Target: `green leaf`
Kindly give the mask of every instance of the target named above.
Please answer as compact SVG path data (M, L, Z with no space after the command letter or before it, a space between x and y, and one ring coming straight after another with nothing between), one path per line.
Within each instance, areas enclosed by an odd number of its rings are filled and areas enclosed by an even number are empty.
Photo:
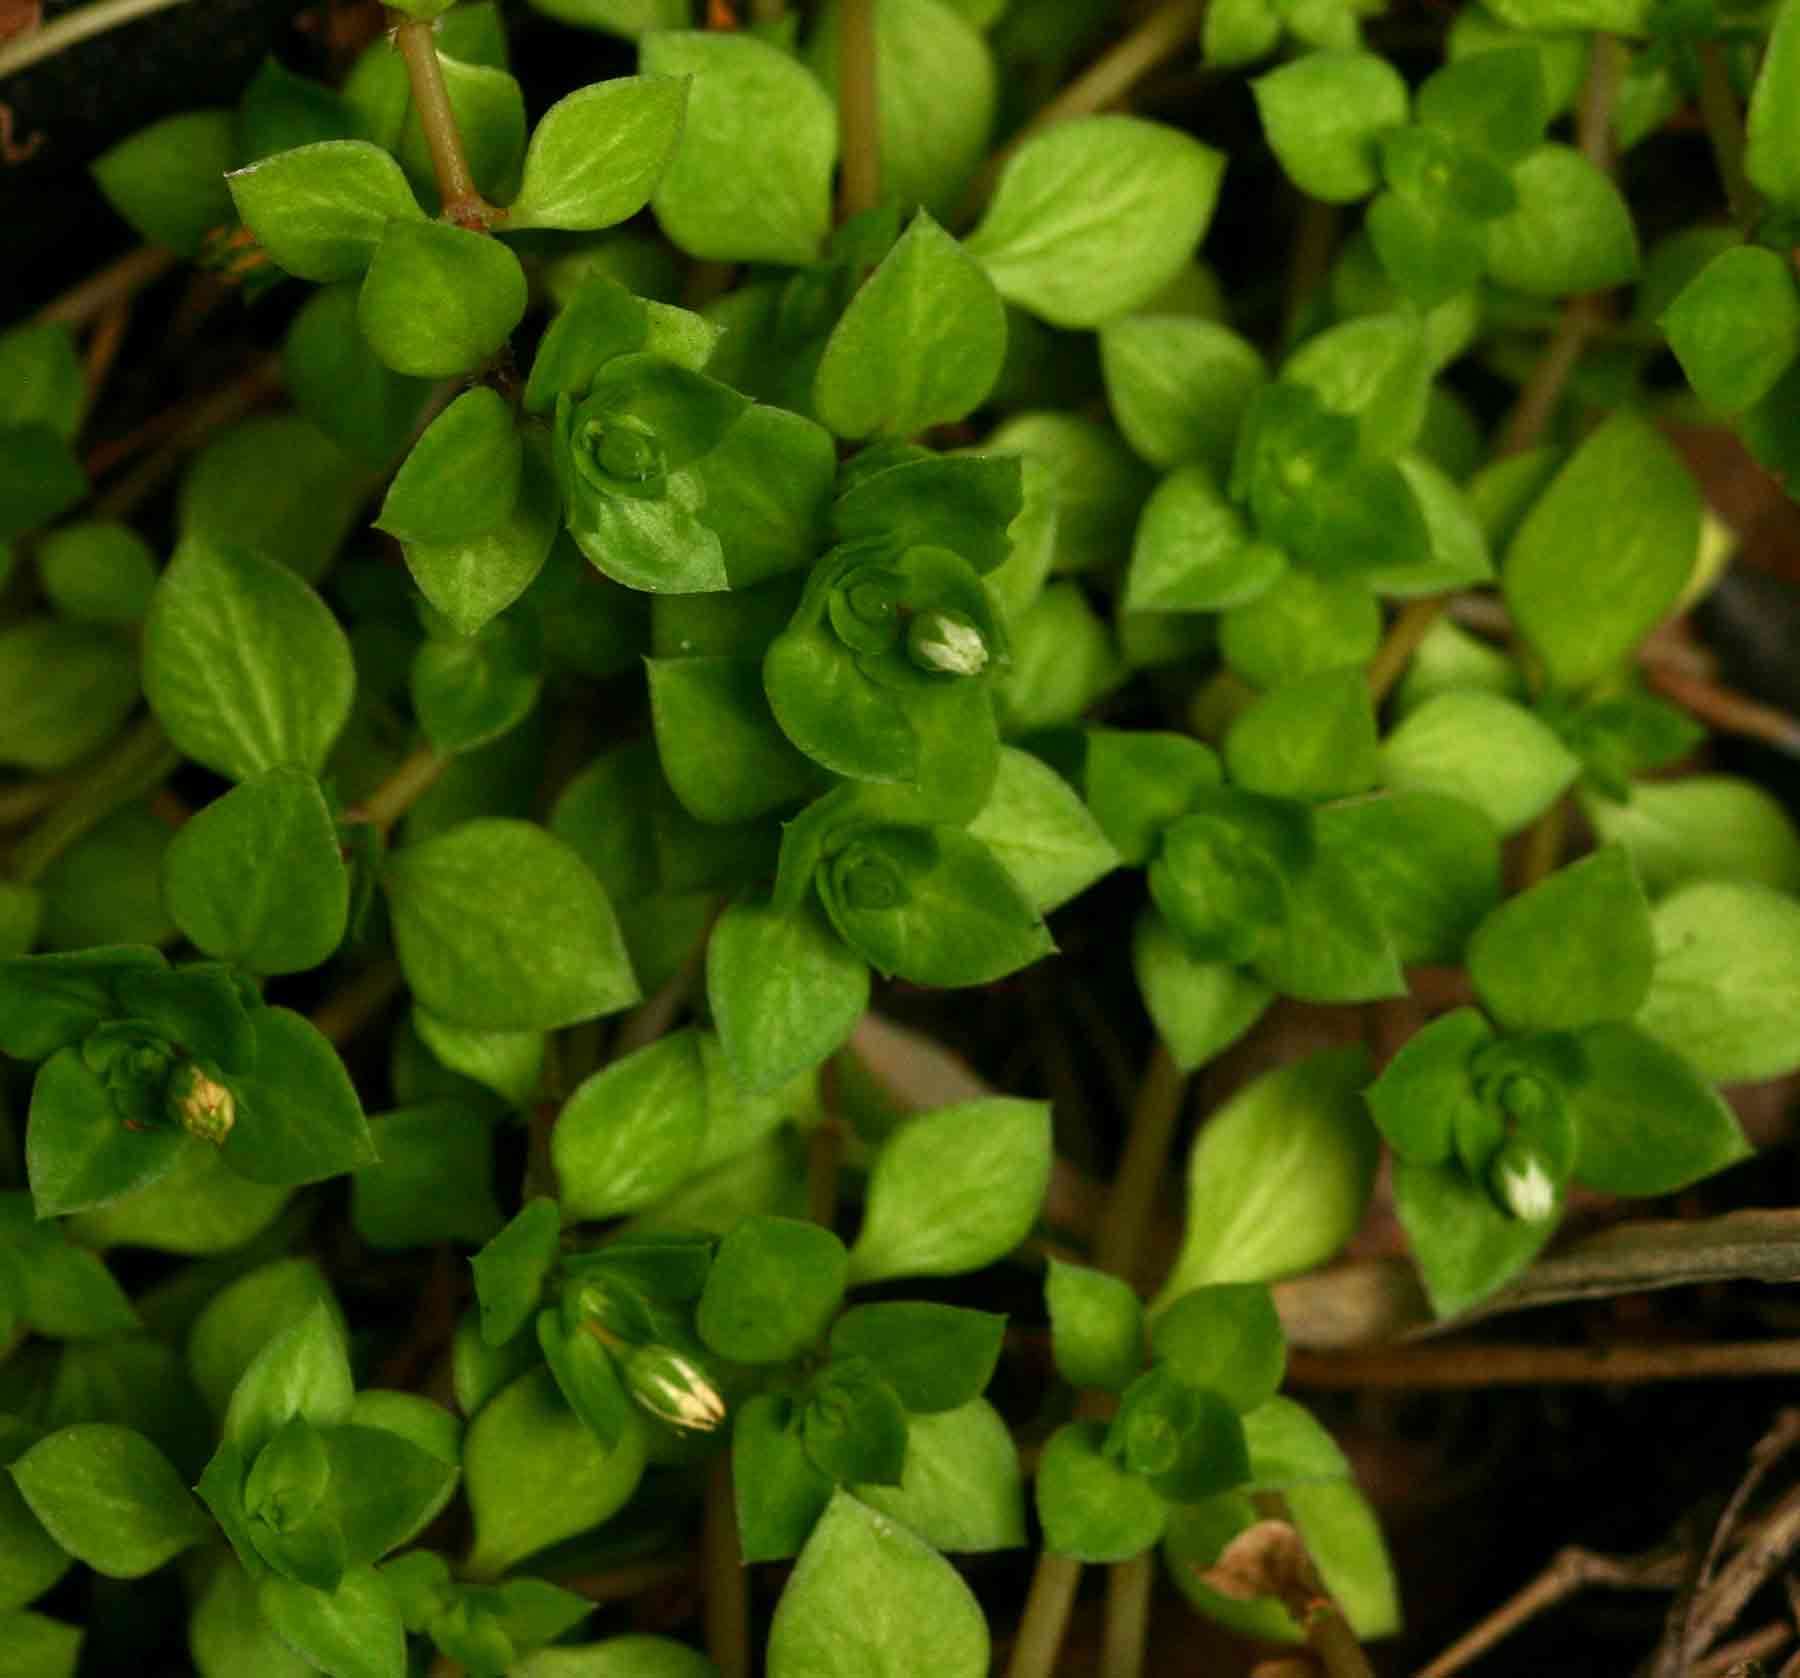
M1372 1187L1380 1147L1360 1101L1370 1071L1366 1054L1360 1048L1322 1051L1259 1076L1210 1117L1190 1154L1187 1171L1186 1228L1174 1268L1152 1308L1155 1312L1194 1287L1224 1281L1271 1281L1312 1268L1336 1252L1358 1227Z
M1396 958L1404 965L1433 962L1458 964L1468 937L1500 897L1501 882L1499 831L1475 806L1435 793L1405 791L1338 803L1317 811L1314 829L1320 848L1345 866L1392 941Z
M334 442L364 464L379 468L389 465L412 436L428 387L391 371L376 358L356 321L358 285L347 282L317 291L297 313L283 347L282 378L299 411Z
M554 409L556 397L566 394L579 399L585 395L599 369L613 357L644 350L650 325L646 305L616 281L603 274L594 274L568 298L552 320L535 352L524 397L526 411L541 414Z
M323 1180L374 1161L375 1148L353 1084L335 1048L305 1017L282 1008L262 1008L253 1015L256 1048L253 1071L231 1080L237 1100L237 1118L223 1145L223 1156L234 1171L254 1182L289 1185Z
M583 87L552 105L536 125L526 154L520 192L508 210L507 226L592 230L611 227L644 207L675 153L682 131L688 89L675 77L639 76L620 78Z
M1565 868L1493 911L1469 941L1468 970L1482 1003L1497 1020L1513 1030L1570 1029L1598 1022L1629 1019L1645 1002L1656 954L1649 908L1625 851L1611 846Z
M798 1553L833 1494L833 1482L807 1457L800 1437L798 1416L791 1401L783 1394L761 1392L748 1400L736 1413L733 1426L731 1456L735 1508L740 1541L746 1562L784 1560Z
M862 1283L898 1276L954 1275L977 1269L1005 1255L1027 1235L1039 1213L1050 1167L1049 1113L1046 1104L995 1098L942 1109L911 1120L879 1150L870 1176L863 1225L851 1252L851 1280Z
M290 570L261 556L191 541L181 544L159 583L144 635L144 686L156 717L182 753L235 781L287 765L317 772L349 717L356 678L347 637L323 601Z
M1346 321L1314 336L1291 355L1281 368L1281 379L1312 391L1324 411L1356 419L1361 456L1373 460L1389 458L1412 445L1424 421L1434 367L1426 335L1413 314L1387 313Z
M1139 314L1108 322L1100 331L1100 347L1108 400L1121 432L1142 459L1161 470L1198 462L1221 476L1229 470L1237 430L1250 397L1269 375L1263 357L1250 342L1218 322L1184 316Z
M821 785L821 772L790 743L771 715L763 686L760 659L711 657L647 660L653 722L664 772L681 805L698 820L716 823L743 822L781 806L800 802Z
M980 1553L1023 1546L1027 1541L1023 1491L1017 1450L1002 1418L985 1400L975 1399L957 1408L909 1418L906 1462L899 1486L862 1485L854 1488L856 1497L918 1535L935 1549L951 1553Z
M1138 985L1159 1036L1182 1072L1195 1071L1242 1037L1258 1020L1273 998L1273 988L1230 962L1196 959L1161 915L1151 908L1140 917L1134 937L1133 958Z
M1045 1290L1052 1332L1052 1350L1057 1370L1072 1386L1122 1392L1140 1372L1145 1358L1145 1334L1141 1301L1130 1285L1106 1273L1051 1258Z
M975 1400L987 1388L1000 1354L1006 1318L994 1314L931 1303L902 1301L858 1306L841 1315L831 1329L830 1350L833 1359L865 1358L892 1389L910 1415L927 1415L955 1410Z
M272 55L265 58L240 99L237 115L238 152L246 162L257 162L282 151L315 142L347 138L356 131L356 120L344 99L321 83L288 71Z
M987 150L994 126L997 76L993 55L961 0L879 0L874 9L875 62L882 196L908 212L917 204L946 219L956 210L966 185ZM807 59L833 95L837 94L841 8L836 3L825 8L808 40Z
M418 1001L445 1020L484 1031L548 1030L615 1012L636 1000L639 993L611 906L598 882L569 847L529 822L489 819L472 821L392 855L384 877L400 961Z
M246 1273L215 1294L196 1318L188 1337L187 1358L192 1381L214 1415L223 1415L242 1376L269 1341L307 1316L313 1307L323 1303L330 1312L336 1310L327 1281L317 1265L307 1258L279 1259Z
M4 451L0 453L0 542L45 526L81 501L88 491L87 477L70 444L59 437L45 424L0 427Z
M1234 784L1267 797L1320 801L1365 791L1378 779L1380 760L1373 704L1364 672L1351 668L1324 671L1286 684L1258 698L1238 716L1225 737L1223 755Z
M1553 297L1608 289L1634 279L1640 265L1637 238L1631 212L1612 180L1581 152L1564 145L1546 143L1515 167L1511 176L1519 201L1515 211L1488 224L1488 270L1491 280L1532 297Z
M129 625L140 621L149 609L157 569L150 547L124 524L96 522L64 526L38 543L37 563L45 594L60 617L104 625Z
M28 1506L52 1537L75 1558L110 1578L133 1579L153 1572L177 1554L211 1537L212 1526L172 1465L149 1440L127 1428L101 1423L62 1428L41 1440L13 1461L9 1472Z
M831 179L837 151L836 117L831 101L809 71L775 47L744 33L676 31L647 34L640 47L640 69L655 76L692 77L681 141L652 198L657 217L670 239L687 254L704 260L804 264L814 260L829 229Z
M1153 298L1190 257L1211 219L1224 167L1224 157L1173 128L1133 117L1092 115L1061 122L1027 139L1004 165L990 206L966 246L986 267L1002 297L1061 327L1097 326L1131 311Z
M43 617L28 618L0 632L0 763L39 773L54 773L68 768L103 745L114 735L138 701L138 678L127 646L115 631Z
M398 1250L454 1241L476 1246L500 1228L501 1216L494 1197L492 1129L486 1118L446 1102L405 1109L380 1117L369 1128L378 1163L357 1169L352 1182L352 1223L363 1240L378 1250Z
M1276 583L1288 565L1287 555L1273 544L1257 540L1241 511L1228 500L1208 467L1197 463L1178 467L1163 480L1145 505L1135 533L1123 602L1128 611L1220 611L1255 599Z
M526 144L526 114L524 96L518 81L501 67L460 61L440 31L438 56L451 110L462 136L470 173L477 190L492 200L504 199L515 189ZM398 71L392 110L399 119L397 138L390 118L373 137L388 144L396 153L419 200L434 211L441 206L430 146L410 94L408 79L395 55L385 57L390 78Z
M1580 772L1580 762L1551 729L1520 705L1494 694L1469 689L1436 694L1410 713L1381 745L1382 774L1395 790L1453 797L1483 812L1502 835L1517 832L1534 821L1571 786Z
M1800 1065L1800 902L1757 884L1719 881L1688 884L1651 910L1657 961L1636 1023L1713 1081L1732 1082L1783 1077Z
M354 1394L344 1330L331 1302L322 1300L267 1339L248 1364L232 1391L223 1424L223 1442L251 1461L290 1419L298 1415L317 1426L335 1426L348 1420Z
M366 140L328 140L282 152L225 177L238 213L276 263L299 278L326 283L354 278L368 269L392 222L423 224L425 219L393 155Z
M349 883L330 812L315 777L302 770L277 768L254 777L196 814L175 836L163 858L162 889L172 917L188 939L207 953L260 973L297 973L324 963L343 939L348 915Z
M1516 621L1558 687L1583 688L1614 672L1647 632L1673 608L1693 568L1700 532L1700 493L1678 455L1644 418L1622 411L1588 436L1532 509L1508 549L1503 570L1503 592Z
M1185 1383L1167 1364L1159 1362L1137 1379L1122 1397L1104 1448L1126 1471L1139 1475L1155 1493L1176 1504L1195 1502L1245 1482L1250 1475L1243 1423L1222 1395Z
M1046 928L1001 861L978 839L958 828L873 827L856 832L819 872L819 891L829 917L845 940L879 972L915 983L946 988L986 984L1031 963L1054 949Z
M1606 1022L1579 1033L1587 1075L1569 1096L1579 1139L1575 1173L1582 1182L1609 1194L1658 1195L1673 1192L1748 1157L1752 1151L1732 1110L1684 1055L1632 1025Z
M785 1363L803 1354L820 1339L842 1299L848 1271L847 1253L835 1234L816 1224L786 1218L752 1217L737 1225L720 1245L697 1309L695 1327L708 1348L732 1362L755 1365Z
M510 406L495 390L481 385L459 396L431 423L407 457L390 486L375 524L406 544L448 544L485 534L509 516L520 493L524 451Z
M233 117L229 111L208 109L181 112L140 129L104 152L89 166L101 191L113 208L145 239L190 260L199 256L208 234L233 222L233 203L225 175L237 159Z
M1129 546L1144 501L1156 479L1110 429L1072 413L1034 412L1016 416L989 436L983 447L996 454L1020 454L1049 474L1054 503L1052 571L1071 572L1113 568L1120 550Z
M690 468L703 491L708 520L719 541L723 563L732 588L739 591L810 562L824 545L823 531L836 469L836 451L829 432L802 416L759 404L745 411L717 446Z
M1658 319L1690 383L1703 400L1723 413L1736 413L1755 404L1773 388L1800 351L1800 300L1790 266L1774 251L1758 246L1742 246L1720 253L1683 290Z
M227 1167L217 1149L196 1141L178 1152L172 1168L149 1186L77 1217L72 1228L83 1242L96 1247L133 1246L193 1256L218 1254L243 1245L263 1232L287 1204L291 1191L279 1186L251 1184Z
M1196 794L1219 787L1222 777L1217 757L1211 748L1187 735L1146 730L1093 729L1085 731L1084 791L1095 820L1126 864L1145 864L1154 853L1165 827L1188 812Z
M63 442L74 442L87 406L86 384L71 327L49 322L14 326L0 333L0 425L11 427L43 426Z
M624 1506L636 1489L645 1464L645 1428L630 1411L617 1445L606 1448L563 1401L548 1370L540 1367L519 1378L484 1405L469 1426L464 1455L465 1487L474 1519L475 1539L467 1570L475 1579L493 1579L533 1552L602 1523Z
M576 1219L606 1218L652 1205L672 1191L693 1170L708 1122L706 1081L696 1032L682 1030L624 1056L587 1078L569 1097L551 1134L551 1152L565 1212Z
M1199 1287L1177 1297L1157 1316L1152 1337L1153 1358L1185 1384L1220 1395L1241 1415L1254 1411L1277 1393L1285 1373L1287 1347L1269 1288L1263 1283L1225 1283Z
M1800 7L1790 2L1777 7L1769 34L1767 48L1750 95L1744 165L1746 174L1758 191L1783 208L1800 207L1800 145L1787 118L1796 97L1800 97Z
M1264 131L1285 173L1306 195L1332 203L1351 203L1373 192L1379 183L1375 142L1383 131L1406 122L1409 102L1405 81L1381 58L1358 52L1312 52L1251 83Z
M171 1169L190 1138L172 1125L134 1132L115 1109L107 1085L88 1068L77 1049L58 1050L39 1071L32 1092L25 1151L32 1196L39 1217L79 1211L106 1202L151 1183Z
M1537 145L1552 114L1535 46L1522 42L1519 46L1479 55L1479 62L1458 59L1432 74L1420 88L1416 115L1421 124L1452 136L1501 164L1517 163Z
M516 1109L528 1107L539 1088L545 1059L546 1035L539 1032L488 1032L452 1025L415 1006L410 1023L434 1058L453 1071L490 1089Z
M1528 1265L1553 1234L1559 1218L1556 1212L1535 1222L1516 1218L1501 1208L1486 1188L1472 1181L1460 1165L1426 1165L1399 1159L1393 1165L1394 1203L1434 1312L1441 1317L1459 1312L1487 1297Z
M1350 1464L1330 1433L1299 1402L1275 1396L1242 1418L1250 1457L1252 1484L1256 1489L1284 1489L1288 1487L1334 1483L1354 1479Z
M561 504L546 439L525 435L518 494L498 524L476 536L465 532L439 544L410 541L404 547L407 568L429 604L444 615L460 635L474 635L523 594L545 565L561 524Z
M508 247L485 235L439 223L390 222L369 264L358 299L358 322L375 354L393 371L419 378L443 378L474 371L504 344L524 314L528 287L517 257Z
M12 1640L16 1609L46 1593L68 1569L73 1559L34 1516L10 1477L0 1480L0 1637L6 1637L9 1650L16 1648ZM21 1422L8 1422L3 1453L12 1458L23 1447L36 1441L37 1429Z
M855 296L828 338L813 386L813 405L820 419L842 438L909 437L929 427L961 419L988 397L999 375L1006 345L1006 322L1000 298L987 274L957 241L922 211Z
M497 1348L506 1344L522 1329L538 1307L546 1280L560 1253L561 1218L556 1202L545 1195L530 1200L470 1261L480 1308L481 1337L487 1346Z
M405 1631L389 1590L371 1565L347 1571L334 1591L326 1593L278 1576L267 1577L258 1584L257 1603L263 1617L285 1644L332 1678L403 1678L406 1670Z
M195 1603L188 1628L189 1648L201 1678L231 1678L235 1672L254 1671L269 1678L306 1678L317 1669L282 1643L264 1620L257 1604L255 1583L234 1559L222 1559L214 1568Z
M469 752L496 741L520 725L537 704L544 677L541 630L534 615L520 613L492 620L475 636L428 640L413 657L409 686L414 714L433 747L446 754Z
M1039 913L1047 913L1078 896L1119 864L1119 855L1069 784L1039 759L1015 748L1001 747L999 770L987 802L966 830L991 850Z
M937 1678L982 1678L989 1668L989 1635L981 1607L953 1567L903 1525L840 1491L833 1497L806 1544L777 1605L768 1641L768 1678L907 1678L929 1670Z
M1371 588L1360 579L1330 580L1309 571L1290 569L1281 572L1267 589L1224 613L1218 627L1219 648L1230 668L1251 683L1269 689L1345 666L1365 665L1379 646L1383 628L1380 607Z
M822 1064L842 1045L868 1005L869 968L833 934L812 902L786 915L752 900L731 905L714 926L707 949L707 998L732 1075L744 1088L758 1092L778 1089L797 1076Z
M1087 1562L1121 1562L1140 1556L1160 1539L1168 1518L1169 1504L1140 1476L1127 1470L1102 1448L1108 1431L1104 1423L1084 1420L1059 1427L1044 1448L1035 1479L1036 1504L1048 1552Z
M201 451L182 482L178 504L180 540L229 551L249 550L279 562L308 582L316 582L335 558L353 527L359 523L373 483L369 471L309 420L295 414L258 415L224 430Z

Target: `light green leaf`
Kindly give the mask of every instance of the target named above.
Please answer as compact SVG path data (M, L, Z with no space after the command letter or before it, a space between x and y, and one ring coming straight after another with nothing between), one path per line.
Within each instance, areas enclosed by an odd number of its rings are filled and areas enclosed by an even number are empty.
M986 1400L978 1398L953 1410L909 1417L905 1467L898 1487L860 1485L853 1490L860 1500L904 1525L936 1550L951 1553L980 1553L1019 1547L1027 1542L1023 1491L1017 1450L1004 1420Z
M1047 913L1080 894L1119 864L1118 854L1073 789L1042 760L1012 747L1002 747L999 771L988 801L966 830L985 842L1040 913Z
M1005 165L986 215L967 242L968 250L982 261L1003 297L1062 327L1098 326L1151 300L1191 257L1211 219L1224 167L1223 156L1171 127L1127 116L1091 116L1058 123L1026 140Z
M1760 885L1784 892L1800 891L1800 836L1783 806L1760 786L1728 775L1700 775L1667 782L1634 783L1626 803L1598 796L1583 798L1583 810L1603 842L1624 845L1648 891L1659 893L1699 880L1728 880Z
M1436 695L1410 713L1381 745L1382 770L1388 785L1396 790L1426 792L1457 798L1484 812L1503 835L1516 832L1534 821L1577 779L1581 764L1554 732L1521 706L1494 694L1460 689Z
M425 218L392 154L365 140L330 140L283 151L225 177L239 214L275 262L299 278L326 283L354 278L366 270L392 221L423 223Z
M1406 122L1410 97L1404 80L1386 61L1371 54L1351 52L1317 52L1303 55L1251 84L1265 133L1288 178L1309 196L1333 203L1349 203L1368 195L1380 184L1375 139L1383 131Z
M508 226L593 230L609 227L632 216L648 202L680 139L687 97L683 83L674 77L640 76L605 81L584 87L553 104L536 125L525 157L521 187L508 212Z
M1636 275L1640 258L1632 213L1611 179L1581 152L1562 144L1544 144L1511 172L1519 202L1516 210L1488 224L1488 272L1497 283L1534 297L1552 297L1603 290L1626 283Z

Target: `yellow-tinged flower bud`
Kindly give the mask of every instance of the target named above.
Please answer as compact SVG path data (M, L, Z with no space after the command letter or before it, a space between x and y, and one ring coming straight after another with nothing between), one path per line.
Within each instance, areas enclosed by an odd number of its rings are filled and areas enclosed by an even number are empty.
M235 1101L230 1089L210 1076L196 1062L188 1061L178 1066L170 1076L166 1099L169 1116L191 1135L218 1146L224 1142L235 1124Z
M693 1360L666 1346L655 1345L638 1348L625 1364L626 1384L634 1399L647 1412L671 1426L690 1432L708 1433L722 1425L727 1413L726 1403L707 1375Z

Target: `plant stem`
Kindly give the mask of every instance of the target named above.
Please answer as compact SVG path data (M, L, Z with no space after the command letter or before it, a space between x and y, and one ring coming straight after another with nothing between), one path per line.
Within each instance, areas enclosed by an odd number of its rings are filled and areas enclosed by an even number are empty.
M1432 627L1448 608L1448 596L1435 596L1410 602L1396 617L1369 667L1368 678L1374 703L1379 706L1403 673L1412 657Z
M736 1524L730 1453L722 1451L713 1459L707 1480L702 1539L706 1573L704 1620L707 1650L722 1678L748 1678L750 1667L748 1584Z
M158 247L144 246L132 251L73 287L39 310L35 318L40 323L58 322L72 326L79 326L115 302L132 296L172 269L177 260L173 253Z
M312 1025L334 1045L340 1046L352 1040L364 1026L374 1019L403 988L403 976L397 962L383 959L362 970L349 983L319 1006L310 1017Z
M147 719L128 732L82 779L20 842L12 854L12 874L21 884L36 882L63 852L125 804L148 794L172 773L182 760L155 719Z
M1103 1650L1099 1670L1111 1678L1136 1678L1141 1673L1148 1640L1148 1621L1155 1581L1155 1551L1150 1551L1111 1567L1108 1574Z
M1699 64L1698 106L1734 222L1745 229L1753 225L1761 213L1761 198L1745 172L1746 130L1723 54L1716 41L1704 41L1698 46Z
M1287 1377L1294 1385L1321 1390L1456 1390L1507 1386L1604 1385L1738 1378L1790 1377L1800 1372L1800 1340L1785 1340L1684 1344L1617 1344L1588 1347L1545 1346L1493 1343L1381 1347L1349 1352L1291 1351Z
M444 218L458 226L485 232L496 212L484 201L473 179L439 59L431 24L408 18L398 23L394 39L405 63L413 101L430 152Z
M1649 684L1712 728L1759 740L1791 756L1800 756L1800 721L1785 712L1753 700L1674 667L1646 660L1643 667Z
M1522 892L1541 882L1553 872L1560 861L1567 835L1569 811L1569 797L1562 794L1549 806L1527 832L1519 863L1518 889Z
M428 745L419 747L400 763L369 796L347 813L348 820L372 823L385 833L435 784L449 764L449 759Z
M760 24L771 25L781 22L786 12L786 0L751 0L750 12L753 22Z
M874 207L880 202L881 182L879 91L874 8L875 0L842 0L838 16L838 67L841 169L840 220L847 220Z
M0 46L0 78L8 77L85 40L185 2L181 0L99 0Z
M1006 1670L1005 1678L1053 1678L1082 1567L1081 1562L1046 1551L1041 1554L1033 1577L1019 1630Z
M693 996L703 980L711 931L726 906L722 898L715 906L699 936L689 950L680 968L655 993L640 1004L621 1024L611 1046L612 1059L621 1058L663 1036Z
M20 783L0 789L0 828L22 825L36 817L69 790L69 782L57 779L40 779Z
M962 206L962 220L973 220L985 201L1005 163L1028 138L1056 122L1099 112L1122 100L1142 78L1194 42L1206 0L1164 0L1140 24L1046 104L983 166Z
M109 304L99 317L87 347L83 365L87 414L90 418L112 368L129 326L131 310L130 298L122 297Z
M1578 296L1566 300L1554 334L1529 376L1508 419L1494 457L1502 460L1535 447L1541 440L1590 339L1601 329L1602 321L1590 297Z
M1096 1266L1130 1282L1151 1220L1154 1198L1181 1111L1188 1081L1159 1039L1149 1058L1130 1126L1125 1152L1100 1221L1094 1249Z

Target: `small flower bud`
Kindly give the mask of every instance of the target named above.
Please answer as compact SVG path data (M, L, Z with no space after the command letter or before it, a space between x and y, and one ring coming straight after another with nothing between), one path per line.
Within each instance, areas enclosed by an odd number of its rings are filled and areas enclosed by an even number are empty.
M1502 1147L1494 1159L1489 1176L1490 1191L1503 1209L1522 1221L1532 1223L1542 1222L1554 1213L1558 1188L1538 1150L1516 1138Z
M962 613L944 609L922 612L912 620L908 633L907 650L913 662L924 669L953 676L976 676L985 669L989 661L988 647L979 629Z
M719 1427L727 1415L726 1403L703 1370L693 1361L668 1346L643 1346L631 1354L624 1367L626 1384L636 1402L651 1415L676 1428L706 1434Z
M168 1115L191 1135L217 1145L225 1141L235 1122L235 1101L230 1089L210 1077L197 1063L190 1061L179 1065L170 1076L166 1097Z

